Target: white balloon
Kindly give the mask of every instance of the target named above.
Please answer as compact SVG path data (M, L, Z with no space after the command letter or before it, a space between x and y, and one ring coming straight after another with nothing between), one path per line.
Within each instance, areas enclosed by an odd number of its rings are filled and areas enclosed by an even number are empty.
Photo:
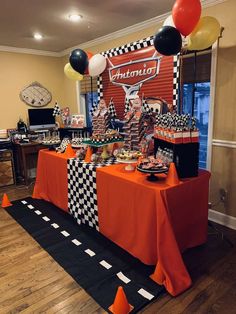
M163 24L163 26L170 26L175 27L174 21L173 20L172 15L169 15L165 20Z
M88 71L90 76L97 76L99 75L105 70L106 66L106 58L100 54L95 54L89 61Z

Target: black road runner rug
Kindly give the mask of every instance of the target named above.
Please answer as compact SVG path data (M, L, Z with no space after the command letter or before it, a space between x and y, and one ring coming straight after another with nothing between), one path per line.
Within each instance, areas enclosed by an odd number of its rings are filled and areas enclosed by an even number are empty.
M146 266L96 231L88 227L78 225L72 217L46 201L29 198L13 202L13 206L5 208L8 213L54 258L73 278L97 303L107 311L114 300L118 286L123 286L125 292L129 302L135 309L130 313L135 313L164 293L165 289L149 279L149 275L154 272L154 267Z

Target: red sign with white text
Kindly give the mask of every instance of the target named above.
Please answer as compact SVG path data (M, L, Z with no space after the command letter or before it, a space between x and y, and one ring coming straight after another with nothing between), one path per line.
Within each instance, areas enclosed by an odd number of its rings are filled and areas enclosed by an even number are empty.
M141 99L143 94L145 98L150 97L155 97L162 98L170 104L173 102L173 56L168 57L164 56L157 56L154 46L149 46L149 47L108 58L108 69L102 73L103 91L103 97L108 105L112 96L119 119L123 119L124 113L124 106L126 94L129 88L135 89L139 89L138 94Z

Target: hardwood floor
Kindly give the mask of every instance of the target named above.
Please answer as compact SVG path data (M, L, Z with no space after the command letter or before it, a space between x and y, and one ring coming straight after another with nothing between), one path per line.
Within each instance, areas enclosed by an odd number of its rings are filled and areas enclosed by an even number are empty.
M7 214L4 209L0 208L0 313L64 313L81 314L106 313L50 256L32 239L30 235ZM166 294L141 311L140 313L166 313L170 314L187 313L236 313L236 248L231 248L213 229L209 227L209 238L207 244L187 251L184 255L185 261L193 280L193 285L188 291L175 298ZM32 184L28 189L24 186L0 188L0 199L5 191L11 200L23 198L32 194ZM221 226L216 227L224 231L225 235L236 245L236 232Z

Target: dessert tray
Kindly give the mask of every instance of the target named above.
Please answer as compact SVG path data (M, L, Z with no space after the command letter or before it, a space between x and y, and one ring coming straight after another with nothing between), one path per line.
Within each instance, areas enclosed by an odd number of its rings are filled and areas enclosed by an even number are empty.
M48 146L49 150L51 150L55 149L55 147L59 146L61 142L61 141L57 139L53 140L53 139L48 140L46 139L42 141L42 143L44 146Z
M89 141L85 141L87 142L86 144L97 147L113 143L123 141L123 137L120 135L118 131L111 129L110 129L105 132L107 133L101 134L94 134L90 137Z
M149 176L147 178L148 181L157 181L158 179L159 178L154 175L156 174L167 173L168 171L168 167L167 165L162 163L153 157L149 157L141 160L137 166L137 170L143 173L149 174Z
M116 154L117 162L127 164L125 168L126 171L131 171L135 170L135 167L132 165L135 163L137 163L139 158L142 157L142 153L138 151L130 151L123 149L122 149Z
M61 141L59 140L44 140L41 142L45 145L51 145L60 144Z
M123 137L122 139L118 139L104 140L99 141L99 140L83 140L83 144L85 144L91 146L98 147L102 147L102 146L110 144L119 142L123 142Z
M83 143L83 138L74 138L71 140L71 144L72 148L78 148L76 149L87 146Z

